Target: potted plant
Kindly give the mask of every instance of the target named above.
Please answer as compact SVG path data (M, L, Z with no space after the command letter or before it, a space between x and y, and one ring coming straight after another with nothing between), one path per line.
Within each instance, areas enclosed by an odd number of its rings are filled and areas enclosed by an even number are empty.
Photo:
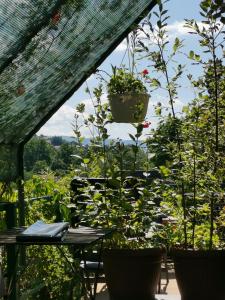
M156 248L143 237L151 224L152 216L152 212L154 204L150 200L148 192L150 187L145 185L150 183L146 176L135 178L132 176L137 176L137 170L142 166L147 172L149 164L145 160L141 162L139 157L148 157L144 151L140 151L141 137L145 128L149 128L150 122L133 124L137 132L130 136L133 142L131 147L125 146L123 142L118 140L111 145L105 142L108 137L106 128L105 127L107 118L103 114L95 124L98 126L100 134L97 142L101 141L102 148L100 148L98 159L102 161L102 171L103 177L111 178L118 183L113 190L103 181L99 187L103 192L95 191L92 195L93 204L87 207L88 222L91 226L116 228L117 232L103 245L108 248L104 250L103 255L104 269L111 299L135 300L140 299L144 299L153 300L156 292L161 270L161 263L165 250L160 247ZM139 86L138 90L146 92L146 90L138 80L135 86ZM98 102L102 94L102 88L95 95ZM96 109L97 114L102 111L100 105ZM93 157L97 157L96 148L94 148ZM117 70L116 72L124 74L125 70ZM112 151L113 159L111 163L112 156L109 152ZM123 84L120 89L125 89Z
M161 265L162 260L166 250L162 248L152 248L148 242L139 240L134 241L134 240L126 241L119 244L121 245L110 249L105 249L103 253L103 258L104 272L106 277L106 281L110 296L110 300L135 300L139 299L146 300L154 300L157 292L157 288L160 279Z
M177 118L175 104L178 93L178 83L184 70L181 64L174 65L175 75L170 73L172 68L168 66L168 61L173 61L175 56L184 45L178 37L174 41L172 54L168 55L166 21L168 17L161 1L159 3L158 21L156 26L150 23L150 15L143 27L149 25L146 37L151 32L159 51L151 51L145 41L142 47L146 56L151 57L154 66L159 75L157 79L152 79L152 85L167 89L172 114L166 118L174 124L174 136L166 136L168 142L165 147L168 153L173 153L171 160L166 161L165 165L160 165L160 170L166 178L165 183L170 178L172 184L168 183L168 189L162 188L162 182L158 186L169 211L177 217L177 224L167 224L163 226L168 230L160 233L164 236L169 235L180 245L173 245L172 256L174 260L176 277L182 300L207 300L211 299L224 300L225 296L224 282L225 278L225 256L223 236L220 230L221 211L224 204L224 144L224 109L224 82L225 70L223 63L224 32L220 35L224 22L224 11L222 1L208 1L201 1L200 5L201 9L200 13L204 18L202 23L194 20L186 21L186 26L191 33L199 36L200 47L204 47L204 52L208 56L200 55L191 50L188 55L194 65L199 65L204 71L204 75L196 79L194 72L188 76L196 95L191 106L187 106L183 111L187 114L181 118ZM156 110L161 115L162 108L160 102ZM157 81L162 77L161 82Z
M141 80L137 78L134 74L127 71L123 69L118 69L115 67L113 67L113 74L110 80L107 85L108 91L108 97L114 122L123 123L138 123L143 121L146 115L148 106L149 99L149 95L147 94L147 90Z
M151 225L153 218L153 210L154 204L149 199L149 184L146 179L135 177L123 177L123 168L121 164L120 173L121 187L118 195L118 209L115 208L117 220L117 233L110 242L108 249L105 249L103 253L103 262L105 275L110 297L110 300L134 300L138 299L147 300L154 300L155 296L160 279L161 269L161 263L165 254L165 249L159 245L155 246L151 241L145 238L145 233ZM142 133L143 125L139 124L134 126L136 127L136 133L134 138L135 144L133 148L134 154L134 168L133 170L135 174L138 146L138 140ZM121 151L118 155L118 160L122 161ZM114 204L117 201L114 196Z
M224 286L225 276L225 255L223 237L220 232L219 223L221 216L221 210L224 205L224 190L223 181L224 167L222 144L223 134L221 129L222 121L222 113L219 109L223 102L225 69L219 56L220 41L217 38L220 32L220 20L222 16L221 2L214 1L201 1L201 14L204 18L204 22L208 24L208 28L199 28L193 20L186 21L186 26L200 37L200 45L207 48L206 51L211 52L212 56L208 60L203 62L201 57L190 51L190 58L195 61L200 61L204 67L204 76L195 82L198 86L199 96L189 109L187 113L186 122L186 128L183 129L184 135L188 136L186 145L192 145L185 149L190 155L183 154L184 168L183 182L188 188L186 175L187 173L188 165L191 161L192 169L191 187L192 195L191 203L184 194L183 216L186 223L186 249L173 249L172 254L174 260L176 277L181 294L183 300L189 299L196 300L205 300L214 299L221 300L225 299L225 290ZM202 155L203 143L204 145L204 158ZM191 82L195 83L190 76ZM207 114L207 121L205 118Z

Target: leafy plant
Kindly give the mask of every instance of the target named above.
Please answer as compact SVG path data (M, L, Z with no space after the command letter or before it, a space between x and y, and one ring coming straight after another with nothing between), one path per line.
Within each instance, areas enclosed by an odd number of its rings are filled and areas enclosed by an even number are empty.
M125 94L143 94L147 93L147 90L145 86L140 79L136 78L134 74L129 72L124 69L119 69L115 67L113 67L113 73L107 86L109 95L120 94L120 95Z
M184 114L182 118L178 118L175 106L180 86L179 82L183 77L185 67L176 62L176 57L180 55L184 42L175 37L172 49L169 47L167 25L168 16L163 4L168 1L158 1L158 12L153 13L157 19L156 26L152 24L152 13L147 17L141 29L151 44L153 39L155 46L152 51L147 43L140 40L138 51L148 57L158 74L158 78L149 78L150 86L155 89L161 88L167 91L171 111L166 117L162 115L163 109L161 102L156 105L156 113L163 119L162 123L166 131L162 131L162 125L158 129L148 143L151 150L155 148L154 142L160 141L160 145L170 155L166 155L166 161L159 167L163 180L155 183L155 193L160 196L162 200L161 204L162 210L165 214L174 216L177 220L177 224L173 229L172 235L168 233L170 225L166 224L157 234L170 239L169 244L178 243L185 248L189 247L209 249L221 247L224 243L219 239L218 222L218 213L215 209L222 206L221 199L218 195L224 190L223 183L224 170L222 149L224 132L222 124L224 115L223 84L223 73L224 42L223 19L224 10L221 1L202 1L200 5L200 13L203 18L202 25L194 20L185 20L190 33L199 36L199 44L203 49L201 56L192 50L186 56L204 72L196 79L191 73L187 77L191 83L195 93L195 99L183 110ZM172 124L173 132L173 139L168 134L168 124ZM170 183L162 186L162 181Z

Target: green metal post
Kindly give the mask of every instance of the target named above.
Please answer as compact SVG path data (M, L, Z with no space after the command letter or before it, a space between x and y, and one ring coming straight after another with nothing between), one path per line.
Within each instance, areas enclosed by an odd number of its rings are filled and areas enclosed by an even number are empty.
M19 145L18 149L17 158L17 174L18 182L17 180L18 191L18 195L19 221L19 226L25 226L25 210L24 191L24 158L23 160L24 147L23 145Z
M7 229L10 229L16 226L16 204L11 202L7 202L8 203L5 203L6 219L6 223Z
M8 281L7 284L10 293L8 297L8 300L15 300L17 299L16 278L17 260L16 253L16 247L12 245L8 246L7 247L7 277ZM16 207L14 203L5 203L6 219L6 224L8 229L10 229L16 226Z
M18 148L17 159L17 173L18 181L17 179L18 194L18 198L19 218L19 225L20 227L25 226L25 206L24 187L24 156L23 158L24 152L24 145L22 144L20 144ZM20 247L19 260L19 266L25 266L26 262L26 248L23 246Z

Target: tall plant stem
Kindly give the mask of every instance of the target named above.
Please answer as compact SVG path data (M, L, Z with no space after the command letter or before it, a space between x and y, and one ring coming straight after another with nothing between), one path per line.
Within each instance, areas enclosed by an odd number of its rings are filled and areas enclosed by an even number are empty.
M213 61L214 73L215 91L214 89L215 95L215 151L218 152L219 148L219 124L218 107L218 77L216 61L215 45L213 41ZM215 161L215 173L217 170L217 158Z
M196 219L197 204L196 199L196 156L195 147L194 149L194 157L193 162L194 160L193 169L193 193L194 209L193 221L192 236L192 243L194 249L195 246L195 235Z
M173 100L174 101L170 86L170 81L166 63L165 60L163 50L161 45L159 41L158 40L158 44L163 64L163 70L166 80L168 88L169 99L171 107L173 119L176 121L176 116L174 106ZM183 210L183 215L184 223L183 221L184 239L184 244L185 250L187 247L187 212L186 205L185 192L184 183L182 179L181 184L182 206ZM177 127L175 125L175 129L177 138L177 143L179 154L179 166L181 172L182 166L181 145L181 140L179 131Z
M102 140L103 152L103 177L106 181L108 178L106 180L107 172L106 163L107 159L106 154L106 143L105 139ZM107 195L107 191L106 184L107 184L105 181L104 188L104 197L105 199ZM109 228L110 223L109 225L109 211L107 210L108 217L107 218L107 225Z
M119 198L121 202L122 196L122 188L124 180L124 167L123 152L121 148L120 151L120 162L119 160L120 168L120 179L119 194Z
M214 174L216 174L217 170L217 159L219 148L219 125L218 106L218 75L217 71L216 54L216 50L214 34L212 32L212 38L213 36L212 43L212 51L213 59L214 79L214 94L215 114L215 152L216 152L214 156L215 159L214 164ZM214 196L212 193L210 200L210 234L209 249L211 250L213 246L213 241L214 221Z
M137 139L136 137L135 144L134 159L133 165L134 173L137 171L137 156L139 149L138 147L139 141L138 137Z

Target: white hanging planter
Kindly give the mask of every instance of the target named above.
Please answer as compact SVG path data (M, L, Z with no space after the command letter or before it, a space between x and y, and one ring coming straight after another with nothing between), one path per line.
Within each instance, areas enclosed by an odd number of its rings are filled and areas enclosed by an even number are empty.
M149 95L147 94L114 94L108 96L110 106L112 115L113 117L113 121L119 123L136 123L143 122L146 116L147 110L148 109Z

